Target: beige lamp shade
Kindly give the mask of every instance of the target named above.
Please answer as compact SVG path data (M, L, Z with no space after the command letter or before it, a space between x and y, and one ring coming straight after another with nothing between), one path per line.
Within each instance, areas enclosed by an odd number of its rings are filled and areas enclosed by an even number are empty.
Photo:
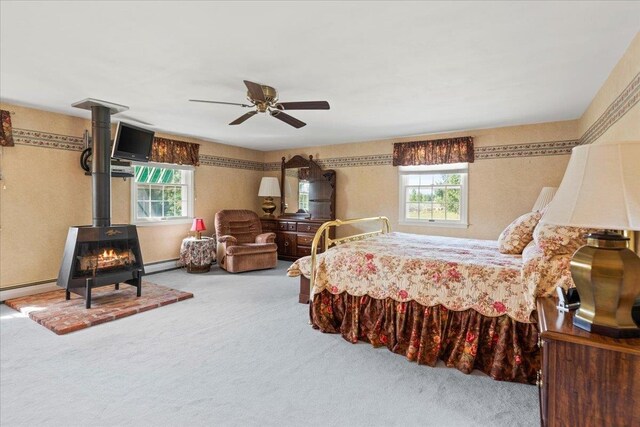
M605 230L640 230L640 140L579 146L574 148L562 182L544 217L546 223L593 228Z
M553 198L558 188L559 187L543 187L536 201L533 206L532 211L539 211L543 209L548 205L549 205Z
M258 196L263 197L280 197L281 195L280 191L280 187L278 178L274 177L263 177L260 185L259 192Z

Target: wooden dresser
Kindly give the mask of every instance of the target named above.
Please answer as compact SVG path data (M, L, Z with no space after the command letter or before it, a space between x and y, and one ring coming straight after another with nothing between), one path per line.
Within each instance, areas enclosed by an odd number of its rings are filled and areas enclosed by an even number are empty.
M311 254L311 245L316 232L326 220L310 220L287 218L277 218L269 219L261 218L263 232L276 232L276 243L278 247L278 258L284 260L296 260L301 257L306 256ZM319 248L323 246L323 240L321 240Z
M540 343L542 350L542 370L539 376L541 419L544 426L640 426L640 339L616 339L590 333L572 325L573 312L567 313L557 312L555 298L540 298L537 302L537 308L540 332Z

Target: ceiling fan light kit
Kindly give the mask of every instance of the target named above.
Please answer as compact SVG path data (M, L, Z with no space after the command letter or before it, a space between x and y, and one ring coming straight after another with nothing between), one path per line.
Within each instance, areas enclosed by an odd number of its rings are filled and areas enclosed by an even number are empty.
M191 102L198 102L240 106L246 108L255 108L255 110L246 113L230 123L228 125L238 125L257 114L267 112L273 117L296 128L301 128L307 124L283 112L283 110L326 110L330 109L329 103L325 101L278 102L278 93L276 89L270 86L244 80L247 90L247 98L251 105L246 104L217 101L190 99Z

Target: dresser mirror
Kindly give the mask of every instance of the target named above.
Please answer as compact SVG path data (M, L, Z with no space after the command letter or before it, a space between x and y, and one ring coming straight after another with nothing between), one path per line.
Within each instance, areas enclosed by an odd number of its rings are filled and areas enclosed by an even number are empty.
M288 161L283 156L281 168L281 207L280 211L281 217L290 217L315 220L330 220L335 219L335 170L322 170L317 163L313 161L313 155L307 159L297 154Z

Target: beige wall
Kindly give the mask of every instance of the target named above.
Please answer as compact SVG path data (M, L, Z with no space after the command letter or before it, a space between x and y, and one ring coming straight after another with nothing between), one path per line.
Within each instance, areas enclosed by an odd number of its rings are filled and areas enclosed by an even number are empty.
M0 168L2 178L0 185L0 288L54 279L57 275L68 227L91 223L91 180L79 166L80 151L21 144L11 147L3 147ZM259 205L257 194L262 171L204 165L196 168L195 177L196 198L195 205L195 216L203 217L209 230L213 232L213 217L216 211L225 208L243 208L257 210ZM25 129L62 135L81 136L91 125L89 120L12 105L2 104L0 108L14 112L12 122L14 129ZM190 224L138 227L145 264L177 258L181 241L189 232ZM200 153L207 155L262 162L262 152L172 135L158 134L164 136L201 144ZM112 179L112 222L117 223L130 223L130 180Z
M399 184L397 168L389 164L378 166L356 166L335 168L337 176L337 217L342 219L382 215L390 218L393 230L421 234L432 234L487 239L496 239L503 228L518 216L529 211L543 186L557 186L560 182L568 161L569 155L553 155L555 156L521 157L477 160L469 166L469 227L465 229L424 226L403 226L398 224L399 210L398 206ZM574 140L578 137L576 121L541 124L469 131L356 143L267 152L265 156L265 162L279 162L282 156L289 158L297 154L305 156L312 155L320 161L333 158L392 154L393 143L412 140L469 135L473 136L476 149L483 147L568 140Z
M579 120L580 135L586 134L591 129L607 129L593 141L586 141L592 143L598 143L610 141L633 140L640 140L640 83L640 31L631 42L626 52L611 72L604 84L599 90L587 109ZM629 109L628 104L636 104ZM619 114L624 111L623 115Z

